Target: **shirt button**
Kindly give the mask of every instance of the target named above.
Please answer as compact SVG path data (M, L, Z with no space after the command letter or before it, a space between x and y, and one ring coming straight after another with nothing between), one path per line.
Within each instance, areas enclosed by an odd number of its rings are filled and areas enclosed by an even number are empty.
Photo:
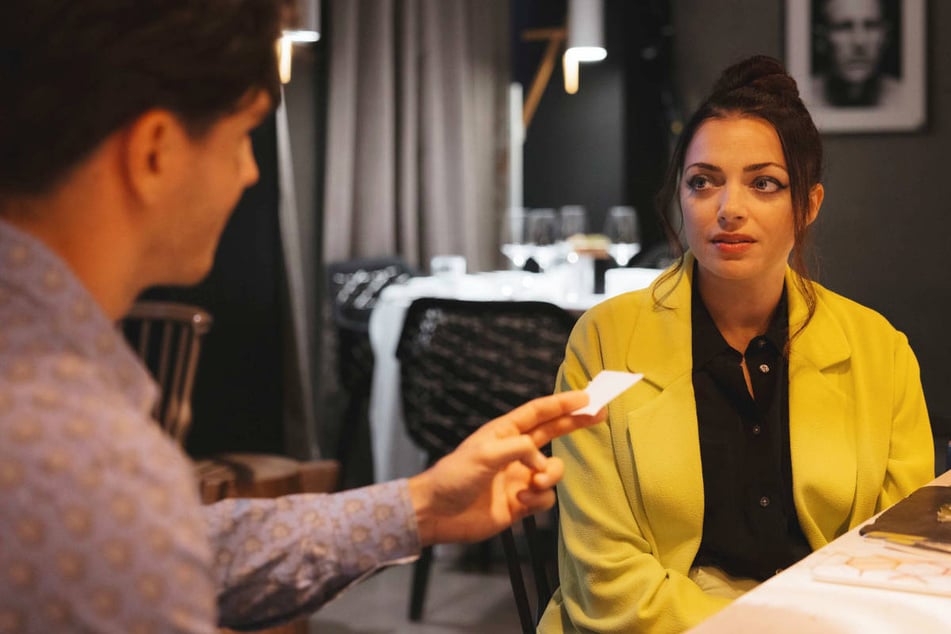
M761 373L766 374L770 371L770 368L766 363L759 365L759 369Z
M761 432L761 426L759 425L754 425L752 428L752 433L755 435L759 435Z
M761 338L757 340L757 347L761 349L765 347L766 343L765 339Z
M764 496L760 498L759 503L761 507L765 508L769 506L770 502L769 498L766 496Z

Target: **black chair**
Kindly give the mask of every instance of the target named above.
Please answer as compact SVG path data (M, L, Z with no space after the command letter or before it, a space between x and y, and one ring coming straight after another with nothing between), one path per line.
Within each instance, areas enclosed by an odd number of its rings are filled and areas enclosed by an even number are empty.
M521 535L517 537L511 528L505 530L500 534L514 596L523 634L533 634L558 583L557 552L557 505L545 516L548 520L547 526L539 526L535 515L524 518L520 523ZM522 563L524 559L528 560L528 582L524 573ZM529 597L533 588L535 596L534 612ZM524 557L518 545L524 541Z
M404 281L416 273L399 256L368 258L334 262L327 265L328 294L331 302L337 349L337 370L340 385L346 394L339 430L336 454L344 467L343 489L373 482L372 458L370 454L368 409L373 368L373 356L368 333L370 314L381 292L390 284ZM371 471L363 475L353 472L357 467ZM361 451L367 455L355 455Z
M552 392L556 376L574 320L566 311L552 304L532 301L486 302L424 298L414 301L407 312L397 351L401 367L401 392L405 424L412 440L427 453L432 463L447 454L482 424L505 413L529 400ZM420 620L432 557L431 549L426 548L415 565L409 619ZM506 547L516 598L523 583L515 580L512 560L519 567L515 551ZM525 607L528 621L533 623L529 609ZM520 615L523 609L522 601L517 599ZM506 538L514 542L514 535L509 531Z

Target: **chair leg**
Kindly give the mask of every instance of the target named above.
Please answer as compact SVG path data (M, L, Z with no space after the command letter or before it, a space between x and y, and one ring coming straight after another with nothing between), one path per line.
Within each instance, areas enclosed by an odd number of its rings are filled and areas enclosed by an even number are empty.
M532 617L520 561L513 533L511 528L507 528L500 533L515 601L523 633L535 633L535 624Z
M492 564L492 556L494 539L487 539L478 544L479 568L481 572L486 573L490 571Z
M368 413L369 396L357 391L347 390L347 402L342 415L342 425L337 444L337 458L341 463L340 490L356 488L373 484L374 479L369 417Z
M537 599L535 621L539 622L552 595L552 591L545 562L552 559L551 553L546 552L545 545L540 543L541 535L536 523L534 516L528 516L522 521L529 550L529 557L533 571Z
M409 619L413 622L419 622L422 618L423 608L426 592L433 556L433 546L428 546L422 549L419 559L414 564L413 576L410 600Z

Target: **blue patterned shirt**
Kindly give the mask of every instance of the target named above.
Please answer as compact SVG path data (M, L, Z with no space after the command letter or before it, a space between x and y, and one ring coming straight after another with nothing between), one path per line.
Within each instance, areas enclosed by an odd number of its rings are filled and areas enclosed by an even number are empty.
M0 220L0 632L215 632L215 625L262 627L311 612L353 582L384 565L412 559L420 550L417 528L405 480L332 495L303 494L274 499L236 499L202 507L190 461L148 416L158 390L132 350L65 263L38 241Z

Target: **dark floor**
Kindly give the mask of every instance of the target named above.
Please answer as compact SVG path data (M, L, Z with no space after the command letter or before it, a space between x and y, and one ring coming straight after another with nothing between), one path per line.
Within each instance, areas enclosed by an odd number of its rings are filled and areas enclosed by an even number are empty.
M311 634L451 634L516 633L520 631L517 614L508 575L503 564L493 563L488 572L478 572L460 564L461 552L460 547L444 547L437 554L427 593L423 621L411 623L407 616L413 564L392 567L355 586L316 613L309 621Z

